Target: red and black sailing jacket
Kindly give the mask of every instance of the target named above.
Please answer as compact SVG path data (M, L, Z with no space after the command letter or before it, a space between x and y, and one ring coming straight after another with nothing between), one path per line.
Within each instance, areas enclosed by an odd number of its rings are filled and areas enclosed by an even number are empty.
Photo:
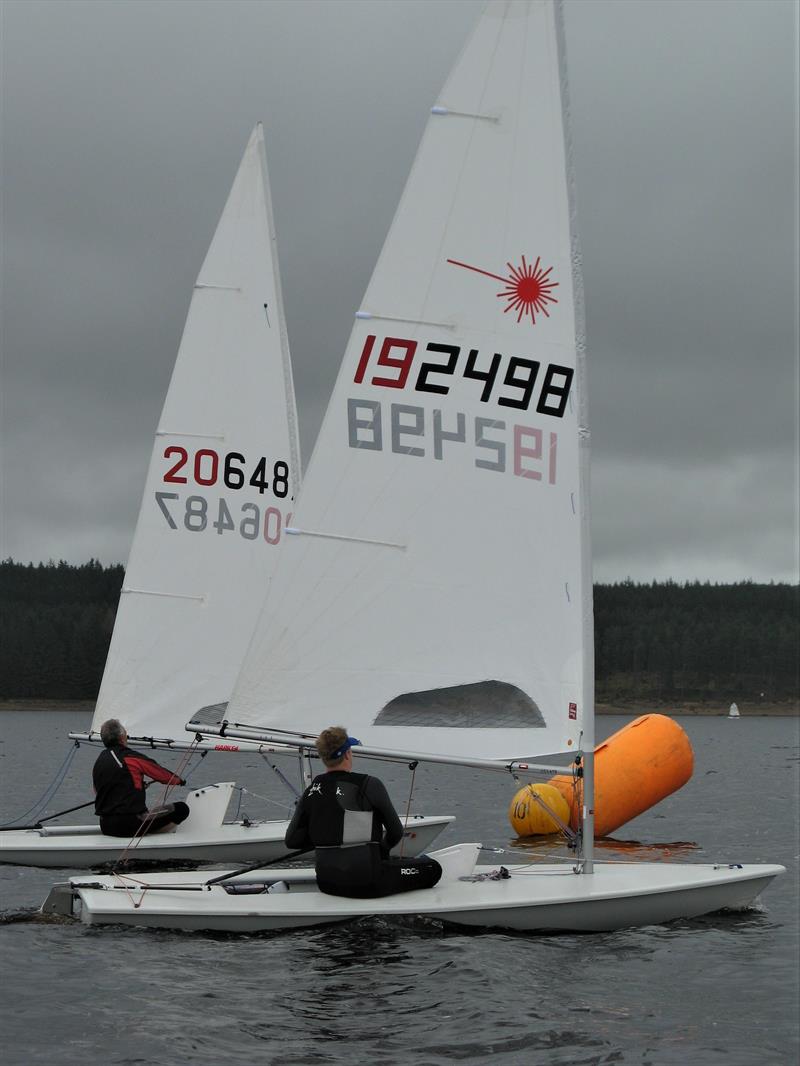
M166 769L150 758L125 747L115 746L104 750L98 757L93 768L93 783L96 794L95 803L95 813L102 817L125 814L143 814L147 808L145 795L144 778L148 778L167 784L179 785L184 783L179 776Z

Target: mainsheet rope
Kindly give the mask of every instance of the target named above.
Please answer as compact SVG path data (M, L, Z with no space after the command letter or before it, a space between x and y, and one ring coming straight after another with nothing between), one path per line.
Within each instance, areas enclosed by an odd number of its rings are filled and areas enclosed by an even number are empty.
M112 875L119 876L119 868L127 859L128 853L137 849L146 833L144 831L148 825L146 817L118 858L112 869ZM187 768L192 757L196 752L199 741L196 736L188 748L184 751L176 769L173 771L173 775L186 781L190 772ZM168 795L175 785L167 783L158 806L165 805Z
M403 858L405 844L407 827L415 780L416 769L419 763L416 760L408 764L411 771L411 778L407 804L403 828L403 833L400 844L400 858Z
M290 812L294 811L294 807L281 802L272 798L261 795L243 786L237 786L237 790L242 796L246 794L262 801L266 803L270 803L277 806L286 811ZM237 808L237 818L239 812ZM241 807L241 798L239 805Z

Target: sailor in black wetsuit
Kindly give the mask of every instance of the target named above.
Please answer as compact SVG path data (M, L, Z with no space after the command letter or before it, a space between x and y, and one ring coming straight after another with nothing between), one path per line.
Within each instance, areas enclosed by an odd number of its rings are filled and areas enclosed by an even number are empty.
M99 816L101 833L112 836L131 837L168 830L185 820L189 813L189 806L181 800L151 812L147 810L144 781L145 777L170 785L186 785L185 781L150 758L128 748L126 730L117 719L111 719L102 724L100 734L106 749L98 756L93 768L93 781L95 792L95 813Z
M332 727L322 732L315 743L327 772L316 777L300 799L285 836L286 846L293 850L314 847L317 882L321 891L333 895L361 898L372 898L418 889L433 887L441 877L441 866L432 858L389 858L389 850L403 838L403 827L382 782L376 778L352 772L352 745L360 743L348 737L344 728Z

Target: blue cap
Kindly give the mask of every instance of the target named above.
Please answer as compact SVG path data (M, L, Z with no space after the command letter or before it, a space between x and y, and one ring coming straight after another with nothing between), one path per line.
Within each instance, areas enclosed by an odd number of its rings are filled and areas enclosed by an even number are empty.
M328 757L329 761L336 761L344 757L347 751L353 747L361 745L361 741L355 738L348 736L345 742Z

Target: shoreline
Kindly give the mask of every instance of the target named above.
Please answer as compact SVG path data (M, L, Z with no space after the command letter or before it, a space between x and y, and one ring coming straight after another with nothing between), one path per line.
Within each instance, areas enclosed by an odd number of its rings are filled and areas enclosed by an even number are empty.
M670 717L699 716L727 717L730 704L697 702L690 701L671 703L655 699L651 704L644 701L620 701L612 703L600 701L596 704L596 712L598 716L614 715L636 717L650 713L664 714ZM65 700L21 698L17 699L0 699L0 711L23 711L94 712L95 700ZM741 717L800 717L800 700L770 701L737 701Z
M674 703L654 701L650 704L640 701L628 703L617 703L613 704L602 702L596 703L596 712L598 716L608 715L639 716L647 714L663 714L670 717L713 716L728 718L730 704L696 702ZM741 717L800 717L800 701L792 700L770 702L736 700Z

